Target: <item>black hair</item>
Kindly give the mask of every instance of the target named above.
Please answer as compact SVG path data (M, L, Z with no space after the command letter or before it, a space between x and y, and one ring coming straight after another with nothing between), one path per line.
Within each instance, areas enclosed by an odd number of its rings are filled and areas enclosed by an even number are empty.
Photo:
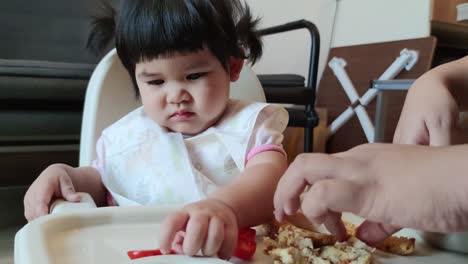
M175 53L195 52L207 47L227 70L229 57L246 58L253 64L262 55L262 44L259 35L255 29L260 19L253 19L249 7L238 0L122 0L119 11L115 10L109 2L103 2L103 14L93 18L92 29L86 46L95 52L102 52L113 40L120 59L129 73L134 84L137 96L139 95L135 77L135 65L139 62L165 56L169 56Z

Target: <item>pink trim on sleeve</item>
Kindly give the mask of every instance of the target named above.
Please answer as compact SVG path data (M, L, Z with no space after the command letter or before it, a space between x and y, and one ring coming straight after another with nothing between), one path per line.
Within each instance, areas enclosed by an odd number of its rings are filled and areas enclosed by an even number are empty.
M245 164L247 164L247 163L251 158L260 153L268 151L274 151L282 153L285 157L287 156L286 152L284 150L281 146L270 144L265 144L267 145L262 145L255 147L249 151L247 155L246 154Z

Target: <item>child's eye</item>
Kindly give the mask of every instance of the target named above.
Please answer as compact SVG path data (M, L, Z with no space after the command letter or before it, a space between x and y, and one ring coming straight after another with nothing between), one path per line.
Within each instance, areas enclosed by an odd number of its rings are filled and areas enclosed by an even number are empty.
M155 86L161 85L165 82L163 81L165 80L160 79L156 80L148 81L147 84L152 85L157 85Z
M187 78L189 80L195 80L200 78L206 74L207 73L202 72L204 73L195 73L187 75L186 79Z

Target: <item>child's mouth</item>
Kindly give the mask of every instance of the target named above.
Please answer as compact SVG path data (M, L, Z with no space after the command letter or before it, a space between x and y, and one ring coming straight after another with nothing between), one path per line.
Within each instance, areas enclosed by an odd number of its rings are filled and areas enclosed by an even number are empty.
M170 118L177 121L185 121L190 119L194 117L195 115L195 113L187 111L178 111L171 115Z

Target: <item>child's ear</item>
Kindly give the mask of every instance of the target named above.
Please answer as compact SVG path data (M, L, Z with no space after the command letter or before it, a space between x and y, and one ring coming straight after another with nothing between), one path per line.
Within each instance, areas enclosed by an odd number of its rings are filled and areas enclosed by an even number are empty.
M244 63L244 59L242 58L240 58L230 57L229 62L229 70L230 78L231 82L234 82L238 80Z

